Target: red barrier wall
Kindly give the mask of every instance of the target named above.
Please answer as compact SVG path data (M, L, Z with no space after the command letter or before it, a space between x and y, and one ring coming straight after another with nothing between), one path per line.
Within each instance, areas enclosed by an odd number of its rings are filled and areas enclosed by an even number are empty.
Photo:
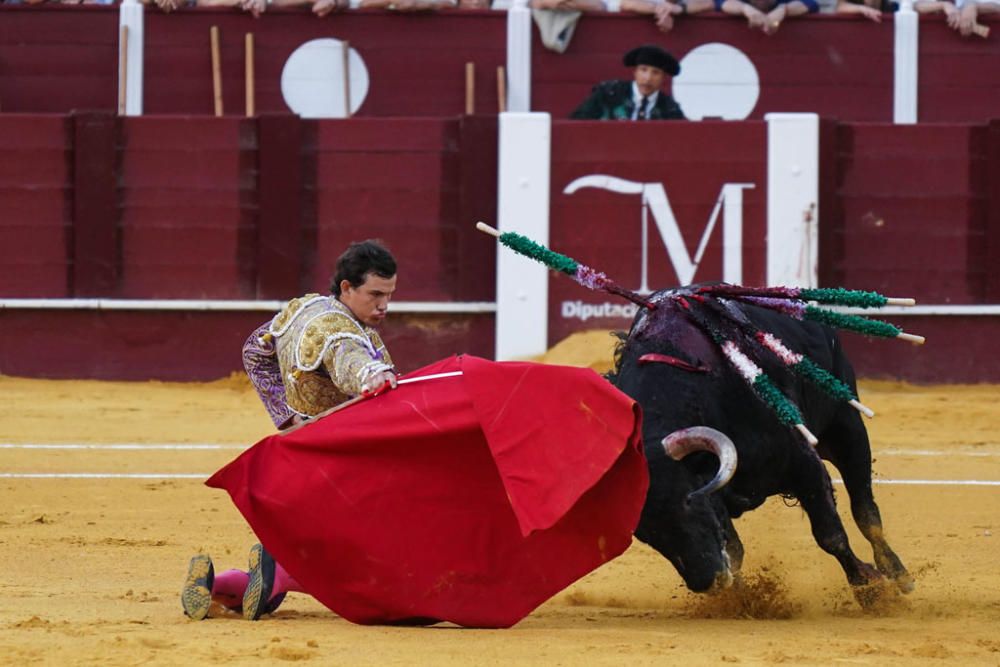
M156 10L145 11L145 113L213 114L209 28L220 27L224 105L227 116L244 114L244 34L253 32L256 46L256 99L258 112L289 112L280 90L281 73L288 56L303 42L324 36L348 41L363 57L372 83L358 116L451 116L464 112L465 62L476 64L476 114L497 113L496 67L506 64L506 13L465 10L418 14L358 10L319 20L305 9L271 10L259 20L234 10L202 8L164 14ZM752 60L760 77L760 98L750 118L759 119L769 111L807 111L846 121L892 121L894 24L889 16L880 25L861 18L821 15L790 19L774 37L748 30L744 20L710 13L684 18L665 36L644 16L588 13L581 19L566 54L545 50L535 32L532 54L533 108L565 118L599 80L630 75L621 63L622 53L640 43L661 43L680 59L697 46L718 42L738 48ZM43 7L0 4L0 110L39 112L116 108L118 15L116 8L48 4ZM1000 71L1000 41L962 38L944 26L941 17L923 17L919 27L920 121L985 122L996 115L1000 83L987 73ZM1000 20L987 16L983 20L1000 30Z
M50 4L39 6L0 4L0 108L4 112L65 113L73 109L115 109L117 104L118 36L118 9L106 7Z
M441 256L446 250L441 238L447 226L455 223L458 156L458 123L427 119L396 121L388 132L383 121L336 122L320 124L317 128L315 147L317 198L316 205L318 226L316 248L317 261L310 282L315 290L327 290L333 260L361 228L368 237L384 239L393 248L399 248L412 258L405 271L411 276L405 289L408 300L440 300L447 297L449 268Z
M766 224L767 172L766 125L762 122L729 123L711 122L665 128L650 124L561 121L553 124L550 245L583 263L599 268L628 289L641 289L642 225L642 197L637 194L621 194L591 187L565 195L566 186L579 177L600 173L639 183L661 184L664 190L691 259L695 254L725 182L754 185L743 191L742 224L743 284L764 284L766 269ZM631 318L624 315L583 319L572 304L578 301L588 304L625 303L604 293L587 291L564 276L552 275L549 286L549 336L551 345L575 330L594 328L627 328ZM648 232L648 287L655 289L681 284L655 222L653 209L647 212ZM721 209L692 282L722 281L723 214Z
M494 298L495 246L473 229L472 221L496 219L496 122L490 118L303 120L286 115L255 120L171 117L117 118L109 114L85 114L69 117L2 114L0 123L0 297L287 298L309 289L324 290L333 257L348 240L381 235L401 260L399 301L490 301ZM1000 250L1000 125L825 124L823 128L824 176L820 256L821 283L916 297L921 304L996 304ZM693 256L723 183L754 183L743 191L743 282L763 283L766 188L765 123L617 124L558 121L553 124L552 247L606 272L631 290L639 286L641 198L590 188L564 195L567 184L582 176L600 174L664 186L689 255ZM249 328L267 318L265 314L39 311L0 309L0 373L52 376L204 378L238 367L238 347ZM997 379L1000 369L989 363L997 317L949 317L894 320L932 341L919 352L897 344L848 342L864 375L894 374L921 381ZM492 354L492 315L435 316L407 315L391 329L413 367L458 350ZM562 314L564 302L616 303L560 277L551 279L551 341L578 329L627 325L627 317L583 319ZM678 283L651 216L649 220L649 286L656 289ZM723 220L719 217L694 281L720 278ZM211 345L191 346L199 335L226 342L224 355Z
M122 279L116 295L125 298L245 298L254 296L252 258L255 240L256 141L251 122L232 118L147 117L123 120L120 157L120 222L122 257Z
M1000 381L1000 365L996 360L996 342L1000 337L1000 318L994 316L918 316L888 317L884 319L913 333L926 336L928 342L920 347L894 340L872 339L846 332L841 334L842 343L859 376L872 378L897 379L917 383L933 383L948 382L971 383Z
M1000 188L1000 182L987 182L987 126L953 125L896 126L879 124L841 124L836 148L839 173L837 193L843 217L833 232L841 237L837 255L827 254L822 259L832 283L894 293L905 291L925 303L971 304L988 302L986 286L988 273L997 269L986 261L987 238L995 238L1000 230L988 227L988 191Z
M1000 71L1000 45L995 38L1000 25L994 15L983 15L980 20L991 27L993 39L961 39L939 19L925 16L920 24L918 66L919 83L918 96L918 117L921 122L981 122L1000 116L1000 80L992 74Z
M73 218L70 206L72 139L69 122L62 116L25 116L6 114L0 120L0 295L28 297L69 297L68 260L72 241L71 226Z
M750 118L759 119L768 111L810 112L845 120L891 120L893 103L893 34L891 20L879 24L857 19L825 16L790 19L773 38L747 29L745 21L726 16L708 14L677 22L670 34L662 35L649 20L625 15L583 16L567 52L560 54L544 49L536 34L533 49L533 107L565 118L585 98L593 84L598 80L630 78L629 70L622 65L622 55L633 46L644 43L660 43L679 60L697 46L715 41L734 46L749 56L759 73L761 94Z
M283 135L276 135L263 153L258 149L259 121L234 118L159 116L118 119L109 114L63 117L0 115L0 241L0 296L226 299L289 298L307 290L325 291L334 260L350 241L380 236L392 247L411 278L401 282L396 298L408 301L491 300L495 263L492 245L482 243L469 219L496 220L496 119L475 118L305 121L285 115L299 144L274 147ZM293 182L283 184L272 172L299 170ZM273 272L276 262L290 267L291 277ZM274 244L288 243L286 254L274 254ZM78 151L73 141L87 141L87 151ZM95 264L80 278L83 261Z
M372 84L358 116L449 116L464 113L465 62L476 63L477 113L497 113L496 68L505 64L506 32L505 16L482 12L450 12L405 14L359 11L319 19L306 10L270 11L259 20L232 10L199 10L167 15L154 11L146 11L146 110L150 113L214 113L208 32L213 24L219 26L225 112L238 115L244 113L244 34L254 33L258 112L289 112L280 91L281 72L290 54L305 41L327 37L346 41L362 55Z
M485 117L303 121L291 115L258 119L161 116L119 119L109 114L85 114L68 117L2 114L0 128L0 297L92 297L149 299L287 299L311 289L325 293L334 260L349 241L381 236L400 260L400 284L395 298L404 301L490 301L494 297L495 245L475 230L469 220L496 218L496 121ZM0 373L46 377L210 379L240 368L239 350L248 333L271 315L265 312L121 311L0 309ZM458 351L491 357L494 320L492 314L394 314L384 334L403 370L411 370ZM108 277L113 281L95 294L92 288Z
M2 309L0 315L0 373L7 375L52 378L75 378L184 381L216 379L242 369L241 348L248 334L274 314L262 312L40 310L16 310ZM407 372L456 353L468 353L488 358L493 355L492 336L494 321L493 315L413 315L391 314L383 329L384 339L401 371Z

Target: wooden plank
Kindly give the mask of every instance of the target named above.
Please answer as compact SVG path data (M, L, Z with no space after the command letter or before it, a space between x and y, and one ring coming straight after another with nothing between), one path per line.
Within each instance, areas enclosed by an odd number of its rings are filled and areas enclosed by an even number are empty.
M304 291L305 281L303 270L304 251L302 229L303 130L301 120L293 114L264 114L257 119L258 135L258 200L257 237L254 252L256 270L256 296L260 298L289 299Z
M72 293L79 297L115 296L119 283L121 260L119 245L117 191L117 118L110 112L83 112L72 115L74 138L74 159L73 240L71 265Z

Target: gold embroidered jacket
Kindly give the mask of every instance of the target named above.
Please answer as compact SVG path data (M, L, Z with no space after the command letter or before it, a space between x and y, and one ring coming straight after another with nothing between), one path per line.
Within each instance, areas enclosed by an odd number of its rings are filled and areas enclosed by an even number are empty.
M346 306L333 296L307 294L288 303L271 322L269 332L274 338L288 406L302 416L313 416L360 394L367 379L376 373L392 369L392 360L378 333L372 328L361 324Z

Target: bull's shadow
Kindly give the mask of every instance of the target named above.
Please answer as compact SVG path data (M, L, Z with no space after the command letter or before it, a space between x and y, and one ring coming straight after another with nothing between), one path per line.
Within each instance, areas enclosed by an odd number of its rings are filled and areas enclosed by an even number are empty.
M770 332L794 352L805 355L857 392L854 372L833 329L749 304L698 296L692 287L656 292L650 299L656 309L640 309L628 333L622 335L608 380L639 403L643 410L643 434L651 484L635 535L669 559L692 591L707 591L729 585L742 562L743 548L731 519L761 505L772 494L796 498L808 515L817 544L840 562L860 604L866 605L884 576L892 579L903 593L913 589L913 579L883 537L881 517L872 493L870 443L858 411L790 371L788 364L755 341L752 331ZM800 409L805 425L819 438L815 448L762 401L746 379L753 369L736 366L721 350L729 340L771 378L775 386ZM820 458L830 461L840 472L850 499L853 518L873 549L875 567L857 558L836 510L831 480ZM708 429L678 433L664 442L671 434L694 426Z

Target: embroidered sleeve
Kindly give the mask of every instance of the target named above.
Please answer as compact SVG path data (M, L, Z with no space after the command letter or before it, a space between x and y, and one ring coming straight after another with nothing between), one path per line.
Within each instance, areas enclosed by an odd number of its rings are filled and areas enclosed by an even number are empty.
M378 350L373 350L369 341L361 336L345 336L329 346L323 359L324 366L336 386L345 393L351 396L359 395L366 381L373 375L386 370L393 370L391 365Z
M268 331L270 321L256 329L245 342L242 351L243 364L248 376L276 427L281 428L294 414L287 404L285 390L273 339Z

